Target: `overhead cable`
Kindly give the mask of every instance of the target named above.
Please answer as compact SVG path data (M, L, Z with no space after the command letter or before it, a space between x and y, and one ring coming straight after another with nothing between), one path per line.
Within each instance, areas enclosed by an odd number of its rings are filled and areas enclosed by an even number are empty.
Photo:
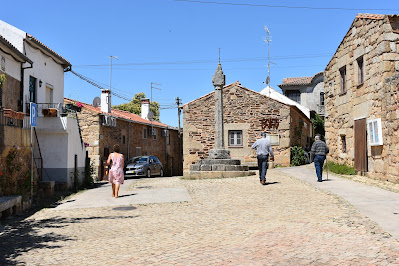
M225 5L236 6L240 6L261 7L278 8L299 9L321 10L342 11L398 11L399 9L387 9L365 8L352 8L330 7L322 7L302 6L298 6L276 5L257 4L243 3L221 2L214 1L210 1L190 0L175 0L173 1L180 2L186 2L193 3L208 4Z

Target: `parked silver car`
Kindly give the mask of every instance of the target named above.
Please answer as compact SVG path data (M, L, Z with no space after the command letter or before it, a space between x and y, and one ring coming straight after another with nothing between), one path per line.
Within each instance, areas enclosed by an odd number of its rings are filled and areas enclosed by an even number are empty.
M151 177L155 175L163 176L163 166L162 164L156 156L148 155L150 156L145 156L135 157L131 158L126 164L125 171L125 177L129 177L142 176Z

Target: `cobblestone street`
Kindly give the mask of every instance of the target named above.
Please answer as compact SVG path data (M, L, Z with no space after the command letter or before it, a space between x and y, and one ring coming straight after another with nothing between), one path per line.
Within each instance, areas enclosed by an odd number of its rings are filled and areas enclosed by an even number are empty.
M183 180L177 177L134 180L129 190L169 188L187 188L192 200L185 202L142 204L127 206L61 210L53 209L43 209L18 224L7 225L0 233L0 261L4 264L51 265L57 264L70 265L252 265L399 265L399 242L341 198L273 169L268 172L268 186L261 186L257 176L227 179Z

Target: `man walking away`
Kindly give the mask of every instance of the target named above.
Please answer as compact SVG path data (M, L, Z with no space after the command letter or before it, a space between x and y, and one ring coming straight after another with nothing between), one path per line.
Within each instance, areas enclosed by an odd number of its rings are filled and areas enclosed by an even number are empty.
M256 142L252 145L252 149L257 149L257 157L259 173L260 178L260 182L262 185L266 185L266 174L268 166L268 160L270 155L271 160L274 161L274 156L273 151L271 147L270 141L266 139L266 133L262 131L261 136L263 138L256 140Z
M317 181L322 183L322 179L323 165L326 158L326 154L329 153L329 149L325 142L320 140L320 136L318 133L315 137L315 141L312 146L311 150L311 154L314 155L314 163L318 180Z

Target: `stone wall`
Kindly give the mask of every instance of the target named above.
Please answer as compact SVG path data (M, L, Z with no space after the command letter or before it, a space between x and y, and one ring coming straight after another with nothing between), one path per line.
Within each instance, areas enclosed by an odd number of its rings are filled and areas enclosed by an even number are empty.
M20 81L19 81L7 74L6 75L7 80L2 86L2 98L1 107L14 110L15 111L19 111L20 109L19 103L21 96L20 94L21 90L21 85Z
M170 139L170 144L167 144L167 137L162 136L163 128L153 126L157 133L157 139L154 139L153 136L147 135L147 138L143 138L143 129L146 128L149 132L151 128L150 120L148 124L137 123L132 121L117 119L116 127L101 126L101 115L98 113L83 107L79 115L79 122L84 142L89 145L87 148L88 154L94 164L98 179L102 179L102 165L107 159L106 150L112 153L114 144L119 144L121 148L121 152L124 156L126 161L131 157L143 155L152 155L157 156L163 165L165 174L181 175L181 161L179 164L178 147L178 133L176 129L169 129ZM170 167L173 168L171 173Z
M380 117L382 121L384 146L372 147L368 144L368 175L383 179L394 179L399 176L397 172L398 166L394 167L398 157L392 149L392 143L396 143L394 130L397 120L396 111L391 108L397 108L398 101L393 100L391 93L395 85L388 85L383 81L399 71L399 34L393 33L392 28L386 15L381 19L356 18L350 28L324 72L325 84L325 98L328 117L325 122L327 142L330 148L330 156L333 161L354 166L354 120L361 118L373 119ZM346 66L346 80L347 92L341 93L341 75L339 70ZM358 58L363 58L363 64L364 80L362 84L358 82ZM341 139L344 135L346 139L346 152L344 152ZM393 152L389 157L387 152ZM388 98L393 101L386 102ZM388 177L388 175L396 177Z
M260 133L264 131L270 134L278 134L280 137L280 144L272 147L275 154L275 164L288 166L290 163L290 149L291 137L290 133L291 121L291 107L270 98L266 96L234 83L224 87L223 92L224 120L224 140L225 148L229 149L233 159L240 159L243 164L252 164L256 162L256 155L255 151L251 149L252 144L260 137ZM190 164L196 163L200 159L204 159L208 158L210 150L214 148L214 136L215 104L214 91L198 99L188 103L183 106L183 154L184 158L183 169L188 170ZM242 130L243 142L242 147L228 147L228 130ZM267 128L262 131L262 120L266 118L273 118L277 119L279 123L278 128Z

